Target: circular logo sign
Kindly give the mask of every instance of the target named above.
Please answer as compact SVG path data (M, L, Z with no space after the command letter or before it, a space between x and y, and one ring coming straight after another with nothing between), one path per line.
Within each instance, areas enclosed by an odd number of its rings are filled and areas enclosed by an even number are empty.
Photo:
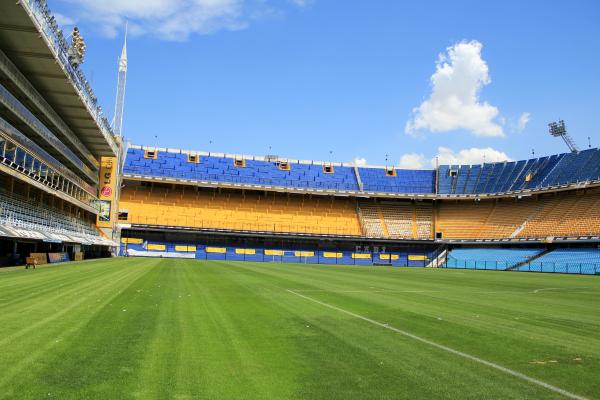
M104 186L101 190L100 194L104 197L110 197L112 193L112 190L110 186Z

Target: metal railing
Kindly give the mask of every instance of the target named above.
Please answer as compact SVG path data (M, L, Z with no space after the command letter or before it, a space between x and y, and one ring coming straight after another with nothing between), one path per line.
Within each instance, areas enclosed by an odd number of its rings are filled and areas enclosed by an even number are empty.
M223 222L206 220L199 218L183 216L175 217L143 216L135 216L130 214L126 220L121 220L119 222L135 224L157 226L168 226L197 229L202 230L219 230L249 232L284 233L292 235L304 235L308 234L321 235L351 236L360 237L361 235L359 231L352 233L352 229L319 227L317 230L314 225L306 226L298 224L264 223Z
M596 275L600 275L600 263L578 262L551 262L533 261L523 263L519 261L504 261L482 260L468 260L460 259L460 260L449 258L440 268L459 269L490 270L506 270L520 272L536 272L559 273L575 274Z
M600 275L600 263L562 262L539 262L533 261L520 266L514 271L527 272L541 272L562 273L577 274L596 275Z

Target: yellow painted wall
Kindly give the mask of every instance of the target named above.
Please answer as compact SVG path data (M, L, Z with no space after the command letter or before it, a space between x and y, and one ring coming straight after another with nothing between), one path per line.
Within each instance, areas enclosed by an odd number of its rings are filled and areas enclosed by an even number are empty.
M284 251L280 250L272 250L266 249L264 252L265 255L274 256L282 256L284 255Z
M196 246L190 246L180 245L176 245L175 247L175 251L182 252L196 252Z
M235 251L236 254L250 255L254 255L256 254L256 250L254 249L244 249L236 248Z
M316 254L314 252L308 251L295 251L295 256L298 257L312 257Z
M353 253L352 256L353 259L371 259L371 254L355 253Z
M342 258L343 256L344 255L340 252L324 252L323 254L324 258Z
M141 244L143 243L143 239L135 238L121 238L121 242L125 244Z
M214 247L206 247L206 252L209 253L226 253L226 248Z

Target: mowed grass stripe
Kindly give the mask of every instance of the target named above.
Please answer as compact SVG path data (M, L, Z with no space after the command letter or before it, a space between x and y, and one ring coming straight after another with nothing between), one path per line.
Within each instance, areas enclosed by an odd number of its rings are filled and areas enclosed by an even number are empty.
M0 365L10 366L10 368L4 368L0 374L0 398L13 398L17 395L26 399L25 392L11 390L11 382L16 376L34 374L43 366L52 363L48 361L60 353L60 349L97 313L108 304L125 288L147 271L136 266L128 270L110 268L116 266L109 266L100 279L91 281L89 285L79 285L80 292L75 296L73 290L69 290L70 296L55 296L48 299L42 298L37 299L47 308L41 310L37 313L30 312L15 318L4 314L0 315L0 330L3 334L0 338L0 349L8 350L0 353ZM8 321L16 319L21 328L16 331ZM73 359L72 348L68 345L67 354L62 356L68 359ZM28 385L21 389L27 389L36 387ZM97 268L107 268L105 263ZM156 261L145 261L152 263L156 265Z
M352 312L293 291L288 289L288 292L307 300L342 313L346 314L379 327L390 330L414 340L428 345L474 362L510 375L530 383L537 385L566 397L577 400L585 400L585 398L576 394L570 392L558 387L551 385L518 372L502 366L457 350L440 344L394 327Z
M592 377L600 371L599 358L600 342L598 334L598 312L571 312L569 306L555 307L556 299L552 301L553 307L538 305L533 312L520 304L524 296L530 296L527 290L512 294L499 304L495 297L473 296L472 291L482 292L485 287L494 283L483 275L483 286L453 291L450 285L443 290L451 294L450 299L427 299L428 293L409 293L354 291L343 293L326 291L330 284L326 279L316 283L320 286L305 286L307 281L298 279L294 282L287 282L288 287L310 289L322 288L323 292L310 292L310 296L336 304L341 304L345 308L396 326L401 326L413 333L495 362L528 375L591 397L600 392L599 382ZM323 268L337 269L342 267L282 265L278 268L271 266L250 266L244 263L232 263L235 267L264 275L292 277L296 269L304 268L301 274L319 274ZM519 274L472 271L477 275L491 274L501 281L493 288L498 291L499 286L524 286L518 279L523 275ZM363 278L372 272L359 271L348 290L360 288L367 289L372 286L372 281ZM592 290L596 277L576 277L561 284L567 286L574 281L576 288L580 286ZM390 274L396 286L403 284L395 278L408 275L409 282L412 278L412 269L378 270L384 274ZM545 324L546 319L556 320L552 314L561 314L566 320L549 328ZM587 295L579 300L598 304L593 298ZM535 274L527 274L529 282L535 284ZM579 325L578 334L574 333L571 325ZM563 276L552 276L557 284ZM438 276L447 271L430 271ZM456 304L452 297L461 298L461 302ZM315 279L311 277L309 282L315 285ZM541 281L549 280L546 274ZM433 287L440 286L434 282ZM424 275L421 269L419 275Z
M600 317L593 306L575 308L563 303L561 308L555 308L558 301L546 298L541 300L536 294L532 294L526 289L501 296L472 288L465 291L449 287L439 287L424 291L412 291L412 286L398 290L398 284L404 285L395 278L402 278L402 274L394 274L392 270L391 283L381 284L375 287L366 286L363 279L346 280L344 287L337 286L333 289L327 289L331 286L329 280L311 281L312 284L318 284L321 289L305 289L311 294L333 298L361 299L368 295L367 312L374 303L382 308L401 305L404 311L415 310L407 315L412 318L417 314L421 316L428 316L432 319L451 317L454 322L477 323L481 328L490 329L502 328L509 337L526 332L533 324L538 333L540 324L558 334L562 334L561 340L582 340L581 344L600 345L600 338L591 338L580 335L600 328ZM268 273L293 277L296 271L291 267L284 270L263 270ZM549 306L553 309L552 320L545 316L543 321L539 316L539 312L547 311ZM586 315L585 323L575 324L572 315ZM304 267L303 274L310 273L310 269ZM290 282L289 286L293 288L295 282ZM563 298L571 294L563 293ZM303 289L294 289L302 293ZM507 314L512 317L507 320ZM532 330L531 334L537 333ZM484 319L479 317L485 315Z
M187 398L306 399L395 399L564 398L559 394L425 344L288 293L285 289L306 290L305 295L506 367L589 398L598 398L599 351L597 344L598 315L592 309L598 298L597 280L532 274L403 269L157 259L119 259L99 261L91 267L73 264L46 269L43 276L70 294L62 297L39 286L43 270L0 272L0 287L8 288L16 297L27 293L22 315L14 312L15 303L6 308L11 313L0 315L0 340L24 328L26 333L0 346L0 364L16 366L0 370L0 398L122 399ZM27 326L58 312L79 299L77 306L30 331ZM561 288L551 295L549 291L530 293L538 288ZM583 361L572 361L577 353Z
M134 267L141 272L137 277L115 291L113 296L98 309L81 327L65 340L57 351L48 354L44 367L37 371L34 381L45 382L45 386L54 397L62 399L101 398L99 399L129 398L136 388L139 378L139 372L146 367L142 362L148 348L148 338L152 336L159 315L156 311L162 301L161 290L157 290L157 283L164 277L161 260L153 260ZM34 386L28 393L28 398L35 398L39 394Z
M3 295L5 301L0 302L0 310L4 315L8 316L12 311L20 314L32 311L37 308L48 308L48 303L54 304L56 299L67 296L72 296L78 292L85 291L90 287L97 285L98 280L111 279L106 275L112 273L116 275L122 274L122 270L115 268L111 271L104 266L97 268L79 264L65 266L63 270L57 270L55 275L59 275L59 279L53 279L44 287L40 282L33 285L26 281L21 284L14 284L11 290L7 290ZM40 297L45 300L40 302Z
M7 321L14 320L17 324L22 324L22 317L27 316L29 320L25 326L17 330L13 330L10 334L0 337L0 347L32 331L42 329L47 324L75 310L87 312L86 305L90 309L89 301L91 296L99 292L105 294L105 289L114 290L119 287L118 283L123 280L127 282L129 277L140 275L140 270L131 269L124 271L120 269L114 269L110 271L100 271L99 276L92 276L88 281L78 279L71 285L66 283L64 287L55 289L52 295L40 294L36 300L31 300L21 309L15 308L12 312L4 310L1 319ZM97 302L103 302L105 298L98 294ZM5 328L13 327L6 322Z
M275 280L270 294L266 284L261 290L262 295L274 296L280 306L285 306L290 312L303 318L309 331L317 330L319 339L301 348L310 355L305 358L312 364L318 365L306 379L299 398L312 398L315 392L326 392L332 379L337 390L327 396L351 397L358 392L365 398L461 398L488 398L491 392L503 398L521 398L525 393L537 398L554 398L544 390L522 382L515 382L513 378L507 379L503 374L492 371L481 372L470 363L449 356L445 353L404 341L399 341L387 332L382 332L359 322L325 312L326 318L319 312L315 314L313 305L299 303L288 297L285 290L278 286ZM257 270L244 264L238 263L234 265L251 274L257 271L264 273L264 269ZM255 277L258 282L265 282L264 277ZM331 374L326 371L340 371L340 374ZM340 360L340 355L346 355L345 359ZM363 377L356 382L356 376Z

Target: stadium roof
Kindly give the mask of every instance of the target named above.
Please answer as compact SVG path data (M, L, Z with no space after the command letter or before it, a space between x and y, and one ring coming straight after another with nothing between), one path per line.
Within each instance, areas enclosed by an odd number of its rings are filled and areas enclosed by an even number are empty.
M67 54L67 44L53 16L49 13L44 1L36 0L23 0L18 2L6 1L0 5L0 42L5 53L36 89L72 130L94 156L117 155L117 146L111 129L97 102L89 84L80 70L70 65Z

